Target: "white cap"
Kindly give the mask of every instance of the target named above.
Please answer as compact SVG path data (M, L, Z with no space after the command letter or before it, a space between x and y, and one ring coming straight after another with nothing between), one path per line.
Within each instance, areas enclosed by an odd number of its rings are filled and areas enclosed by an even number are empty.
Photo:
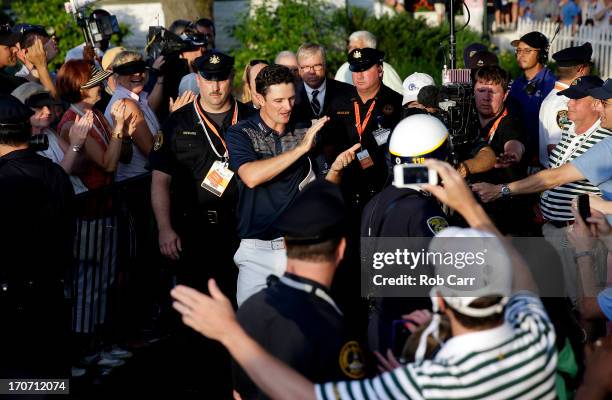
M444 277L455 275L460 277L475 278L470 287L444 285L438 286L433 290L443 297L447 304L457 311L465 315L475 317L485 317L501 312L511 293L512 279L512 267L511 260L504 247L498 238L489 233L470 228L449 227L439 232L430 244L429 250L454 254L481 253L482 262L467 266L456 265L435 265L435 274ZM502 300L498 303L486 308L476 308L469 306L475 299L485 296L501 296Z
M430 75L423 73L415 72L407 77L403 82L404 92L402 106L409 102L417 100L417 96L419 92L422 87L431 85L435 85L435 81Z

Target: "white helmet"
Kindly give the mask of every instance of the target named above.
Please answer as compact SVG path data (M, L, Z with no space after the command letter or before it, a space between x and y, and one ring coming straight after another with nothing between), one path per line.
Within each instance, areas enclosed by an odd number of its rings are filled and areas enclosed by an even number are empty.
M445 160L448 154L448 139L449 135L448 130L444 124L436 117L426 114L416 114L401 120L395 128L389 140L389 149L392 165L408 163L421 163L427 158L432 158Z

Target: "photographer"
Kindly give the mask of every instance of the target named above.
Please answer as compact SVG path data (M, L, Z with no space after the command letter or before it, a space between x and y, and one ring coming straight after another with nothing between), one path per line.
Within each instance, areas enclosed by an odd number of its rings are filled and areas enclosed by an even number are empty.
M95 47L92 48L89 43L85 42L67 51L64 62L71 60L94 60L99 64L101 61L104 54L110 47L110 36L104 36L101 40L95 42ZM111 17L111 15L108 11L101 9L97 9L91 12L91 18L94 20L101 20L107 17Z
M65 305L63 280L72 264L72 257L75 221L72 214L74 193L69 178L60 166L28 149L31 132L30 117L35 113L13 96L0 95L0 185L2 192L0 199L0 210L3 228L0 232L0 241L3 247L0 271L0 313L3 319L3 327L0 336L0 376L4 378L64 378L70 376L68 360L65 356L68 350L69 316Z

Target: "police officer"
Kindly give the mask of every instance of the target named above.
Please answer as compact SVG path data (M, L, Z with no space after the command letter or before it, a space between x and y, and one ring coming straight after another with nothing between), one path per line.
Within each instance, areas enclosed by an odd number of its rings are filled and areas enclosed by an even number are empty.
M308 184L297 197L294 203L280 218L277 226L283 232L287 254L287 271L279 278L270 274L267 288L249 297L238 310L237 317L239 322L249 335L273 355L299 371L314 382L321 382L332 377L344 380L364 377L364 359L358 342L354 341L345 328L342 313L330 295L330 286L338 264L343 257L346 245L345 224L346 212L341 192L336 185L326 180L320 179ZM243 400L267 398L243 372L236 366L235 380L236 388Z
M358 48L352 50L348 56L349 67L352 72L355 91L348 101L342 101L333 106L332 121L340 125L345 133L343 150L357 143L361 143L361 151L357 154L358 162L345 172L343 188L351 193L354 207L355 205L355 196L359 197L360 209L372 196L383 188L387 180L387 168L385 160L387 145L387 139L391 131L401 119L402 101L402 96L389 88L382 83L384 52L371 48Z
M69 350L68 346L69 322L64 301L64 289L63 280L71 266L74 241L73 189L69 178L60 166L28 149L31 132L30 118L34 112L11 95L0 95L0 185L2 192L0 203L2 262L0 266L0 312L3 322L0 334L0 376L4 378L16 378L69 377L69 365L65 364Z
M556 79L553 73L546 65L548 58L549 42L546 36L539 32L535 31L523 35L520 39L510 42L515 48L517 62L523 73L511 85L508 97L508 106L512 114L517 116L522 122L526 133L528 156L533 164L537 162L539 109L544 99L554 87Z
M236 180L227 167L228 155L224 137L227 129L248 115L252 111L231 96L234 58L218 52L210 52L206 55L197 59L199 94L195 101L172 113L162 128L162 132L155 136L153 150L150 157L150 163L153 170L152 187L152 201L159 231L160 252L171 259L181 259L181 270L179 277L200 288L205 288L207 278L214 275L219 279L227 275L233 268L232 256L236 246L235 233L235 208L237 192ZM235 280L226 278L221 285L233 284L235 289Z
M369 202L364 209L361 224L361 236L367 238L391 237L412 238L430 238L449 225L445 215L436 199L413 182L402 182L394 179L393 185L386 187ZM426 158L445 160L448 155L448 131L444 124L434 116L423 114L416 114L406 118L398 124L389 140L390 163L397 168L406 165L423 163ZM398 345L392 342L392 322L414 309L430 307L427 298L416 298L411 303L412 309L406 307L406 301L401 298L390 298L377 297L372 299L369 318L368 338L371 349L383 352ZM418 242L415 246L415 252L425 243ZM404 173L397 176L406 176Z

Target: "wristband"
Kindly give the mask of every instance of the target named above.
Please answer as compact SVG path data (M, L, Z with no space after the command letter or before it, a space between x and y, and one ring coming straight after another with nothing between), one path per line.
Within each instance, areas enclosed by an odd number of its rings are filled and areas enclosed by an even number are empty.
M575 253L574 258L575 262L577 263L579 258L587 256L593 258L595 257L595 253L593 250L589 250L587 251L583 251Z

